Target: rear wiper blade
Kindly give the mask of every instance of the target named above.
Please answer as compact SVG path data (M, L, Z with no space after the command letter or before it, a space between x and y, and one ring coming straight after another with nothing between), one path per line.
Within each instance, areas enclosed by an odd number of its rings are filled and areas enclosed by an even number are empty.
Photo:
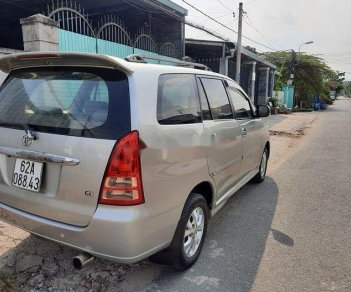
M25 131L25 132L29 139L34 140L38 139L37 138L36 134L30 129L29 124L27 124L23 123L22 126Z
M37 138L36 136L30 128L29 124L19 123L12 123L1 120L0 121L0 126L11 127L19 127L23 128L23 129L28 136L30 138L34 140L38 139Z

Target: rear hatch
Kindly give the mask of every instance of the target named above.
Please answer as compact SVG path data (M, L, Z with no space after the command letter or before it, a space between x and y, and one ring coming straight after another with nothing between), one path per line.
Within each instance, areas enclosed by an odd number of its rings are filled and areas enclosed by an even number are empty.
M100 189L106 166L116 141L131 130L128 79L126 74L118 69L92 67L64 66L20 68L20 65L12 71L0 90L0 202L7 205L41 217L77 226L87 226L97 207Z

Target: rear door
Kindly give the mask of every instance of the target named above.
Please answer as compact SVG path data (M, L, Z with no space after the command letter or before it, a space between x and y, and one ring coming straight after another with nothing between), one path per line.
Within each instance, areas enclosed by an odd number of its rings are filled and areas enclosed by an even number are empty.
M241 170L241 175L243 176L258 167L261 157L263 149L262 146L262 132L264 125L260 119L256 119L249 100L247 96L238 89L236 88L234 84L229 83L229 85L227 88L234 107L235 114L236 118L240 125L243 137L243 160Z
M78 226L88 225L96 209L102 180L109 157L117 139L130 131L130 113L128 80L126 75L119 70L79 67L49 67L45 68L32 68L13 71L0 89L0 203L49 219Z
M200 96L202 101L203 121L206 134L208 141L207 153L209 170L215 181L217 192L217 200L225 194L234 184L240 178L240 173L242 157L242 142L241 129L239 124L233 117L232 109L222 80L217 78L200 77L199 88ZM208 105L206 105L208 100Z

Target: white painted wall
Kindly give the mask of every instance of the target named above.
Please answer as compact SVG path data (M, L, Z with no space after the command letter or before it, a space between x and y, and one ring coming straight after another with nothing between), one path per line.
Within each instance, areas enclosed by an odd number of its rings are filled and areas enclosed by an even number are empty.
M277 91L279 92L273 91L273 98L274 96L275 98L277 93L277 97L278 99L280 104L283 105L284 103L284 91Z

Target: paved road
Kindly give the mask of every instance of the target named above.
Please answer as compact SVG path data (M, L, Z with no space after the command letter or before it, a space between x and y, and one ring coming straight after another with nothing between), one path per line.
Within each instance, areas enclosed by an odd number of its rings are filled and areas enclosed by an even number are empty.
M308 134L297 146L294 152L280 168L276 169L270 175L279 188L278 201L269 234L265 246L265 250L252 286L254 291L280 291L284 290L295 291L351 291L351 153L350 149L351 141L351 100L340 100L327 111L320 114L318 121L314 123Z
M295 138L295 142L280 163L270 168L266 181L260 185L250 184L238 192L210 222L207 239L201 256L196 264L189 270L183 273L175 272L171 269L144 261L135 265L120 265L98 260L80 272L74 271L70 264L74 251L34 238L23 232L6 225L0 225L0 239L14 245L2 254L0 265L0 289L17 287L26 291L29 287L45 290L50 287L84 291L100 289L114 291L302 291L351 291L351 150L351 100L339 101L329 110L320 114L318 119L308 131L307 135L301 138Z

